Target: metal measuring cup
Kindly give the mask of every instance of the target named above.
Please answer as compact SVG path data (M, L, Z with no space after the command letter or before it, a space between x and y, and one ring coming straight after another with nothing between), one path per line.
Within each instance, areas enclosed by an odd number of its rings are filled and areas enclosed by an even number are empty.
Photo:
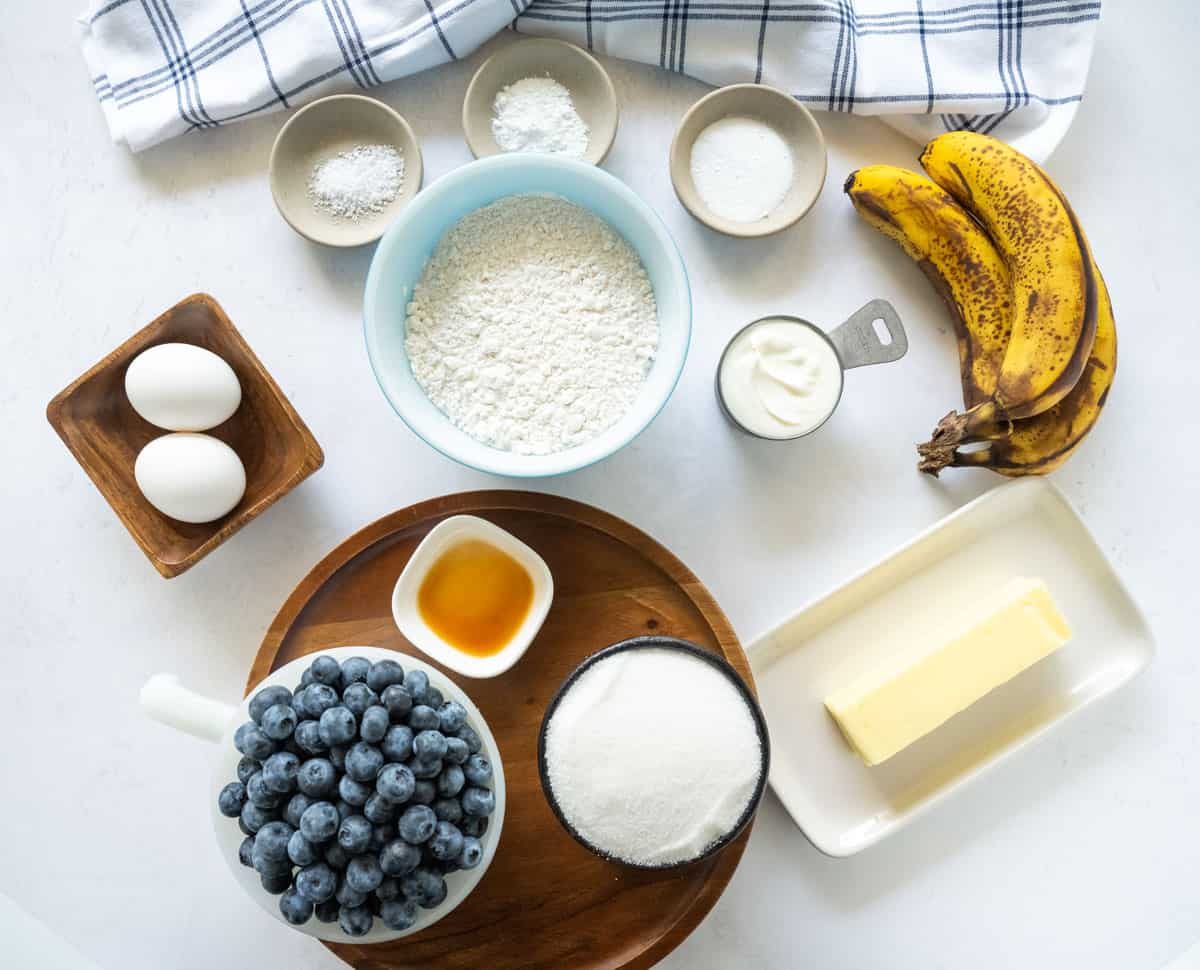
M715 383L717 400L722 412L732 425L744 433L761 440L776 441L790 441L814 433L831 417L840 402L844 388L846 370L864 366L894 362L904 356L908 348L907 336L897 312L888 301L875 298L856 311L838 327L827 333L811 322L794 316L774 314L756 319L737 331L726 345L717 365ZM807 430L787 437L775 437L758 434L740 423L726 404L721 387L721 373L732 346L746 331L765 321L781 321L803 325L817 334L830 345L841 366L839 390L833 405L819 423ZM882 342L874 326L875 320L881 320L890 338L887 344Z

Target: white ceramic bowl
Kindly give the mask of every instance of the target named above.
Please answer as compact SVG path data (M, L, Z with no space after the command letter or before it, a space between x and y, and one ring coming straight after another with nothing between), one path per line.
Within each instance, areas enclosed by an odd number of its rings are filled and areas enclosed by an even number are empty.
M364 296L364 329L368 354L379 385L394 409L416 434L444 455L478 470L513 477L534 477L555 475L583 468L618 451L645 429L665 405L677 383L687 355L691 331L691 296L682 258L660 217L626 185L597 166L551 156L515 153L479 159L440 178L400 213L377 247L368 275ZM585 443L557 453L538 456L516 454L480 443L459 429L430 401L414 377L405 350L405 318L412 291L438 241L468 213L506 196L529 193L554 194L594 212L620 234L639 255L653 287L657 303L660 333L657 355L631 409L611 427Z
M400 632L412 643L436 661L467 677L476 678L494 677L510 669L526 651L543 624L553 599L553 578L543 559L532 548L496 525L476 516L458 515L442 521L427 534L409 559L394 588L392 600L393 615ZM444 640L426 624L418 609L417 598L422 583L430 568L450 545L469 539L481 540L512 556L528 572L533 584L533 601L523 623L509 643L497 653L489 656L474 656L463 652Z
M152 677L141 690L141 705L150 716L170 726L219 744L220 751L207 792L217 845L235 880L258 905L288 927L278 907L279 897L265 892L255 871L240 864L237 851L244 837L235 820L219 814L216 797L224 786L237 778L236 769L241 756L232 743L235 730L249 718L248 702L261 687L281 685L294 690L303 670L319 656L329 656L340 662L357 655L372 661L395 659L406 669L421 669L447 700L456 700L468 711L468 722L482 738L482 752L492 764L495 808L486 832L480 839L484 856L476 868L446 875L448 894L442 904L432 910L420 909L416 923L405 931L388 930L377 917L369 933L356 938L343 933L337 923L324 924L314 918L293 929L324 941L364 944L392 941L428 928L461 905L482 878L494 856L504 823L506 790L502 759L495 739L478 708L459 687L436 668L417 658L384 648L349 646L326 649L294 660L268 675L235 707L203 697L181 686L175 676L162 674Z

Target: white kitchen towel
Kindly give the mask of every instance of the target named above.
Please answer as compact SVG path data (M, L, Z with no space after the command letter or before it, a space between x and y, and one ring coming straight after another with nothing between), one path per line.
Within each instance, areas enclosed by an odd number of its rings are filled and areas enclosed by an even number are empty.
M187 131L210 128L340 91L370 88L467 54L511 21L518 32L563 37L603 54L650 63L716 84L755 80L782 88L815 109L879 115L919 141L951 129L970 128L998 135L1039 160L1048 156L1066 131L1082 97L1100 9L1100 0L823 0L742 2L735 0L401 0L95 0L82 20L84 52L114 140L138 151Z

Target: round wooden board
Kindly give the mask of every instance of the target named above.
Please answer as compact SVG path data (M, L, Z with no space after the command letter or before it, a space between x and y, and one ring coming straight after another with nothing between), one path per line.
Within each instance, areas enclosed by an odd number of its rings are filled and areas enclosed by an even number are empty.
M541 792L536 758L537 736L545 708L556 688L583 658L612 642L651 632L684 638L723 655L754 690L748 662L725 616L696 577L664 547L622 520L589 506L555 496L515 491L480 491L437 498L388 515L358 532L325 557L295 589L268 630L251 670L247 689L281 664L321 648L344 645L376 645L418 653L395 628L389 605L394 582L421 538L440 520L460 512L479 515L512 532L544 557L555 579L555 601L540 633L524 657L506 675L473 681L447 671L479 705L499 743L508 783L508 807L497 855L481 883L459 909L425 931L389 944L365 946L328 944L333 952L359 970L547 968L581 970L650 967L671 951L695 928L719 898L739 862L750 830L712 859L671 872L638 871L603 861L576 843L559 825Z

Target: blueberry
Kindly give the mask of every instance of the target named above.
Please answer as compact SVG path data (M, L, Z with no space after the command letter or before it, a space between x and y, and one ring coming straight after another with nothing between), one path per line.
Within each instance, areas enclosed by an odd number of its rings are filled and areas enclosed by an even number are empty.
M348 775L344 775L339 781L338 792L342 800L357 807L363 807L373 790L367 785L356 781Z
M397 810L396 804L376 792L370 795L363 807L363 815L374 824L383 825L394 820Z
M339 705L326 710L320 715L319 730L321 740L329 746L349 744L355 737L357 733L357 722L353 714L347 707Z
M348 750L346 746L342 745L329 746L326 756L340 773L344 771L346 750Z
M427 730L437 730L440 726L440 717L435 709L423 704L416 704L408 716L408 724L415 732Z
M338 832L339 822L337 810L333 804L327 801L321 801L311 805L302 813L299 829L310 842L321 843L330 839Z
M373 825L371 840L367 850L377 855L382 851L383 847L397 837L396 825L390 823L377 823Z
M278 895L283 893L291 887L293 878L290 870L261 874L260 881L262 886L265 891L273 895Z
M441 691L435 687L431 686L425 692L423 700L420 702L436 710L440 709L444 703L444 697Z
M335 686L339 684L341 679L341 665L330 656L320 656L312 663L311 668L313 679L320 684Z
M292 866L289 860L270 858L257 843L257 836L256 843L251 850L251 865L260 876L286 874L290 876L292 871Z
M288 856L288 843L294 830L285 822L276 820L269 822L260 828L255 837L255 852L262 854L264 858L276 861L285 860Z
M257 760L247 756L243 756L239 761L237 767L237 780L243 784L246 784L251 776L260 769L261 765Z
M474 785L485 786L492 778L492 769L489 761L480 754L472 754L463 768L466 779Z
M451 736L446 738L447 748L444 760L450 763L458 765L464 764L470 755L470 752L466 742L459 738Z
M390 720L387 708L377 704L367 708L360 719L359 732L363 740L372 743L378 743L385 737L390 725Z
M334 897L338 882L337 874L328 864L321 862L316 862L304 866L296 876L295 883L296 889L299 894L313 903L321 903Z
M360 656L356 656L343 661L341 665L341 680L343 687L359 682L366 682L367 674L371 667L370 661Z
M275 750L275 745L257 725L249 721L238 727L234 736L234 744L237 750L243 754L259 761L265 761Z
M243 806L239 818L245 829L250 833L256 833L275 818L275 810L260 806L251 801L247 801Z
M248 801L264 809L273 809L281 802L280 794L275 792L266 785L264 776L261 771L251 776L245 787Z
M349 855L356 855L365 851L369 844L372 833L372 825L364 816L359 815L349 817L342 822L338 830L337 837L338 843Z
M414 759L410 764L410 768L415 778L422 779L429 779L436 778L441 772L444 764L439 760L426 761L418 759Z
M412 755L412 744L414 737L413 730L404 725L393 725L387 732L381 744L381 750L387 760L393 762L407 761Z
M288 857L292 863L301 866L311 865L321 859L321 853L319 849L305 838L299 830L293 832L289 839L287 849Z
M425 692L429 689L429 680L427 674L420 670L410 670L404 674L403 685L416 704L424 703Z
M298 792L292 796L284 807L283 819L295 828L299 828L301 817L308 807L313 804L314 800L302 792Z
M464 836L462 849L458 859L459 864L462 869L473 869L481 862L483 850L478 838L471 836Z
M409 801L416 804L425 805L430 805L435 801L437 796L435 783L427 779L420 779L415 782L414 792Z
M397 661L390 659L383 659L372 664L368 673L366 681L370 688L377 693L382 693L386 688L395 684L405 684L405 671Z
M425 868L419 868L401 881L401 891L406 898L413 899L423 908L432 908L439 904L445 899L447 891L444 879L437 873Z
M255 833L248 827L242 817L239 816L237 823L239 829L244 836L250 836Z
M336 900L332 898L321 903L316 904L314 908L314 915L321 923L332 923L337 922L340 909L340 904Z
M263 713L261 721L261 729L268 738L277 741L283 741L291 736L298 722L296 713L290 704L276 704L269 708Z
M431 807L439 821L446 821L458 824L463 818L462 808L457 798L450 797L437 799Z
M451 798L461 792L465 784L464 770L458 765L446 765L436 780L437 789L440 796L444 798Z
M234 818L239 816L247 798L245 785L240 782L231 782L223 787L218 796L218 809L223 816Z
M311 665L302 672L299 684L301 688L308 686L314 682L311 667Z
M327 758L311 758L303 763L299 770L296 781L301 792L312 797L322 797L330 795L336 790L338 777L337 772L332 763Z
M398 822L398 831L402 839L413 844L420 844L426 842L433 834L437 824L437 820L432 809L425 805L412 805L404 811Z
M300 763L299 758L294 754L283 750L272 755L264 762L261 774L266 787L280 794L285 794L295 789Z
M482 747L482 740L476 731L468 725L465 725L457 731L455 736L467 743L470 754L478 753Z
M248 836L240 843L238 852L239 862L244 866L253 868L252 853L255 838Z
M461 797L461 802L464 814L474 816L490 816L495 809L495 800L493 792L488 789L470 786L463 790Z
M309 755L315 755L324 752L327 748L325 742L321 740L318 720L307 719L299 722L296 727L293 736L297 746L300 750Z
M382 901L380 912L380 919L388 929L395 931L407 930L416 922L418 911L416 903L411 900L393 898Z
M302 702L304 709L304 713L308 718L319 719L323 712L338 705L339 698L336 690L326 684L312 684L303 691Z
M364 683L356 683L347 687L342 693L342 704L352 712L356 718L361 717L368 708L378 703L378 696L371 688Z
M392 721L401 721L411 710L413 706L413 701L406 688L401 684L393 684L380 693L380 703L387 711Z
M357 937L365 935L370 931L373 921L373 916L366 906L360 904L355 906L341 906L338 916L338 924L344 933L352 937Z
M436 825L434 834L429 844L429 852L437 860L449 860L456 859L461 853L463 846L463 836L459 829L452 823L445 821L439 821Z
M353 907L362 906L366 900L366 894L353 889L349 884L345 873L342 873L339 878L338 885L336 892L335 897L344 907Z
M446 738L438 730L423 730L415 736L413 742L414 757L420 760L428 762L442 759L447 751L447 745Z
M384 876L378 860L373 855L358 855L350 861L346 871L346 882L354 889L365 894L371 893L379 886Z
M271 707L280 704L289 705L292 699L292 692L285 687L277 685L263 688L254 694L249 703L248 708L249 716L256 724L260 724L264 712Z
M396 878L388 876L384 878L374 892L375 898L381 903L390 900L401 898L399 882Z
M298 926L303 924L309 920L313 913L313 902L300 895L295 889L288 888L280 897L279 908L281 913L289 924Z
M351 857L336 841L332 841L325 846L324 855L324 859L327 864L334 869L339 871L343 871L349 863Z
M396 838L383 847L379 854L379 862L384 873L391 876L404 876L417 868L421 860L421 851L417 846Z
M486 816L465 816L460 823L456 823L465 836L469 837L480 838L488 830L489 820Z
M340 798L334 803L339 817L339 824L347 818L353 815L361 814L359 810L362 806L354 806Z
M400 804L409 800L415 789L415 778L411 770L406 765L393 763L384 766L379 773L376 782L376 789L379 795L396 804Z
M467 711L461 704L455 701L449 701L442 704L438 709L440 721L440 729L444 734L451 735L465 725L467 717Z
M462 869L456 857L455 859L440 860L434 859L425 863L431 868L436 872L444 876Z
M364 783L373 783L384 763L384 757L379 748L364 741L359 741L352 746L347 753L345 770L347 775L356 781Z

